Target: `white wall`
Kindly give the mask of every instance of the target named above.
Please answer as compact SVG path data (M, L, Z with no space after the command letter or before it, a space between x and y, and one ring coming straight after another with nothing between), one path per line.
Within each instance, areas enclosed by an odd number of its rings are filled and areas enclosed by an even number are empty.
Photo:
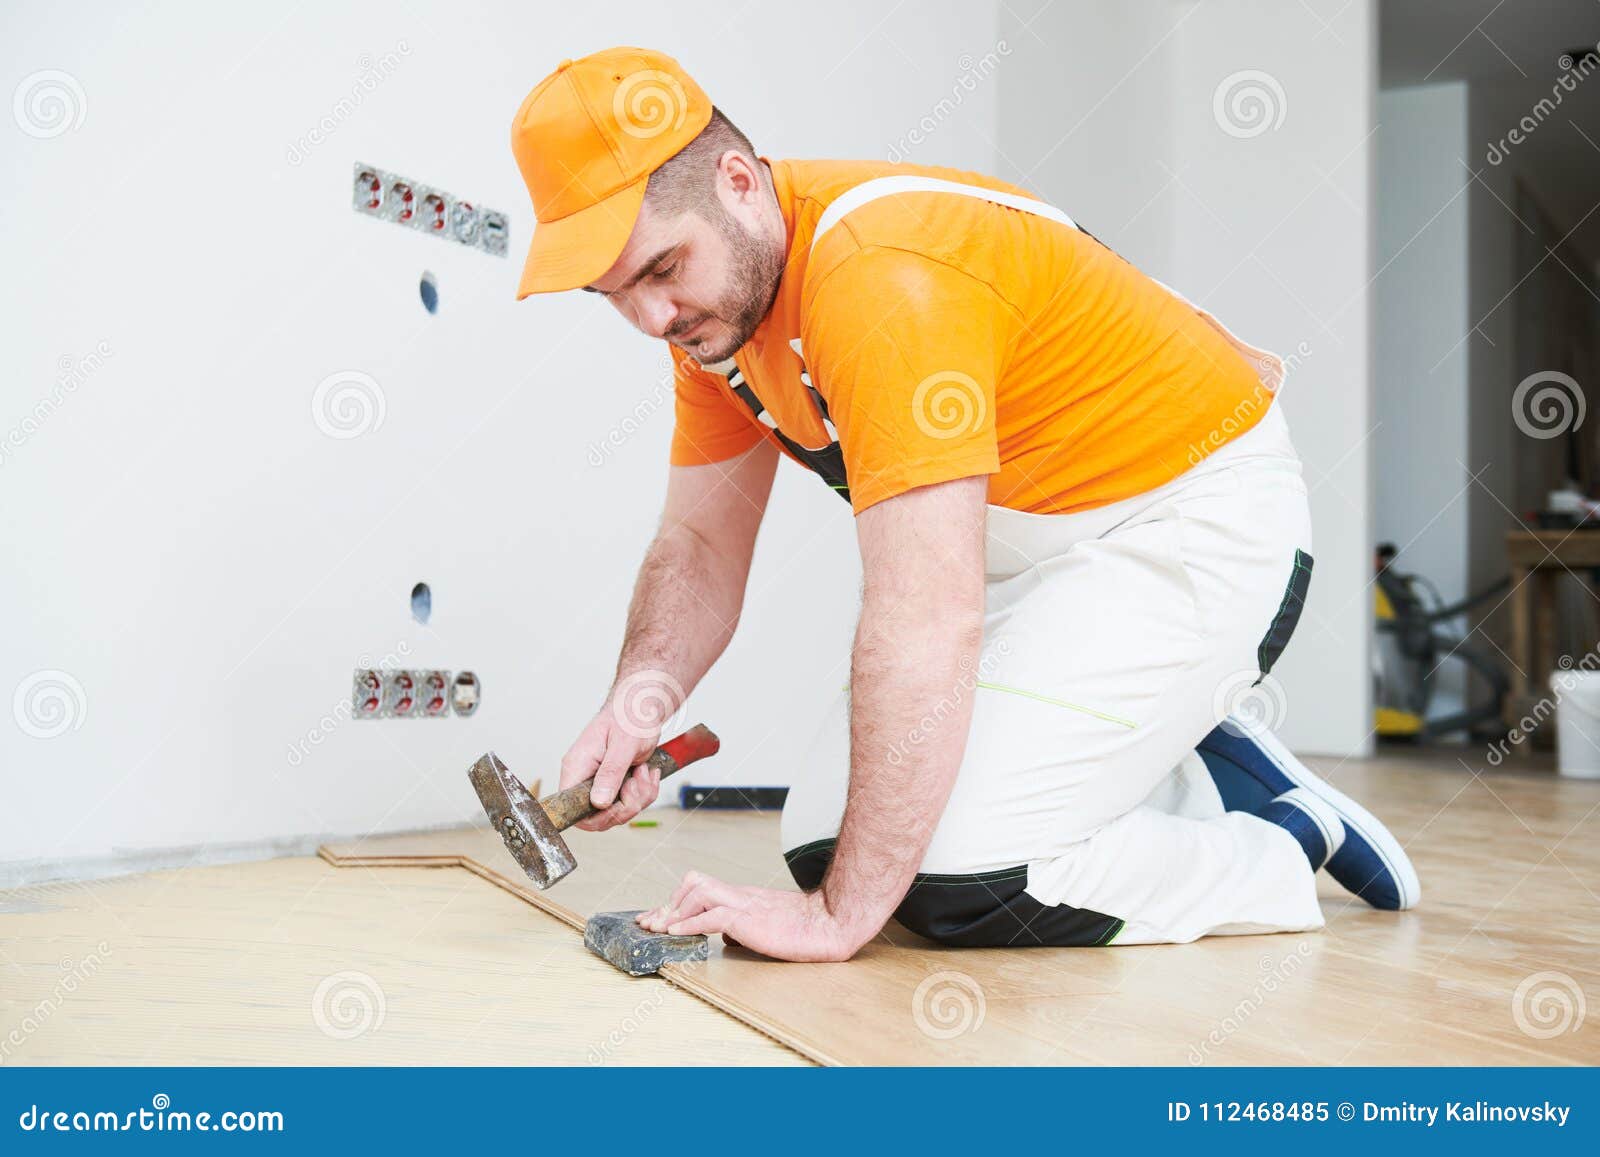
M1368 753L1372 746L1370 675L1373 415L1369 284L1375 271L1372 142L1376 118L1376 14L1373 0L1340 3L1264 4L1248 0L1194 4L1177 33L1178 166L1185 193L1178 206L1176 284L1255 342L1297 358L1282 400L1310 487L1316 565L1304 619L1275 674L1289 696L1279 733L1297 750L1337 754ZM1233 113L1217 113L1217 93L1241 95L1246 88L1262 92L1273 129L1248 115L1250 101ZM1249 75L1264 72L1277 87Z
M1209 308L1246 339L1295 358L1283 403L1312 488L1316 568L1304 621L1278 669L1286 697L1279 732L1298 750L1344 754L1370 750L1370 606L1372 414L1368 283L1373 274L1372 147L1376 88L1375 14L1372 3L1269 4L1253 0L1127 4L1097 2L1002 10L1001 33L1019 48L1001 90L1000 154L1011 175L1055 201L1129 259Z
M0 729L0 859L13 879L69 859L140 856L158 848L304 847L320 834L391 830L464 820L478 810L463 770L490 746L526 777L555 777L556 761L607 685L633 572L655 520L671 422L660 351L584 294L514 303L517 256L502 261L357 217L349 208L350 163L358 158L427 179L511 213L514 255L533 224L506 142L510 116L527 89L559 60L622 41L673 51L769 156L901 156L1026 178L1147 269L1211 306L1246 336L1287 352L1310 343L1285 402L1314 485L1319 558L1308 618L1280 671L1291 696L1284 734L1310 751L1357 751L1367 727L1365 571L1370 543L1366 279L1370 274L1371 6L1206 3L867 6L828 0L799 18L764 6L618 4L578 12L505 2L427 13L378 3L280 12L188 3L150 12L23 3L0 15L0 75L11 88L53 69L81 122L53 137L0 132L0 167L9 188L0 241L18 273L0 286L0 345L9 356L0 423L17 430L87 354L107 351L0 460L1 598L14 610L0 666L0 690L25 689L39 672L61 672L69 692L61 735L39 717ZM784 783L826 703L844 680L857 583L853 528L842 504L797 469L784 468L761 542L742 635L685 712L722 732L726 750L705 782ZM402 651L407 665L476 669L485 705L472 720L324 724L346 698L351 667ZM1248 141L1226 135L1210 111L1218 80L1249 67L1274 71L1290 102L1284 124ZM310 410L318 381L345 369L371 374L384 396L384 423L355 439L326 437ZM405 596L419 578L434 585L436 614L427 629L410 621ZM424 268L438 275L443 307L428 318L415 295ZM590 448L625 425L633 431L594 467ZM331 117L328 137L291 160L297 141ZM368 90L358 80L387 56L397 62Z
M1175 257L1176 204L1183 191L1173 179L1176 142L1171 77L1176 51L1173 31L1183 21L1185 5L1158 0L1132 4L1111 0L1084 0L1068 5L1045 0L1025 0L1000 7L1000 34L1011 50L1001 79L996 175L1042 194L1144 271L1168 281Z
M478 811L464 769L491 746L518 772L553 783L558 757L595 708L609 679L633 573L657 515L671 421L660 350L586 294L515 303L512 293L533 217L508 148L509 120L526 91L561 59L623 41L672 51L769 156L882 156L928 117L919 159L991 169L995 86L960 78L995 48L995 7L953 1L894 12L828 0L805 13L707 2L579 7L486 2L437 12L388 4L245 8L190 2L150 11L24 2L0 15L0 74L8 93L43 69L64 72L82 124L44 139L4 125L0 161L7 187L0 242L13 273L0 288L0 346L8 354L0 424L15 429L55 387L62 360L110 351L0 462L7 628L0 687L9 696L38 672L64 672L69 724L53 738L49 719L0 728L0 857L15 878L64 860L403 828L464 820ZM853 526L842 503L798 469L782 470L740 638L685 712L722 733L726 752L704 780L783 783L826 703L843 681L857 588ZM356 216L349 207L350 164L359 159L411 174L511 213L513 257L503 261ZM347 697L352 667L406 649L405 665L476 669L484 683L484 706L472 720L322 723ZM375 378L386 406L383 424L352 440L325 437L310 411L318 381L351 368ZM419 578L435 590L431 627L410 621L406 595ZM589 447L636 417L640 428L595 467ZM416 298L422 270L438 275L442 310L429 318ZM331 115L328 137L291 164L294 143ZM358 85L388 55L397 61L369 91Z
M1469 511L1483 498L1469 474L1469 328L1468 225L1471 177L1462 159L1469 155L1467 85L1453 82L1384 91L1380 98L1380 128L1376 138L1379 187L1377 226L1379 272L1375 283L1376 429L1372 439L1377 467L1374 537L1401 547L1400 569L1425 575L1449 602L1467 594ZM1457 663L1439 668L1440 714L1449 708L1445 698L1460 700L1464 687L1463 671Z

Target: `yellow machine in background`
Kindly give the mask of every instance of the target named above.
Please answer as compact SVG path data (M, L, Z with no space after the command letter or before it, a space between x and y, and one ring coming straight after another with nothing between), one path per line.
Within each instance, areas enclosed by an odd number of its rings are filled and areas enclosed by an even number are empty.
M1386 672L1397 671L1407 664L1400 652L1395 636L1397 619L1393 604L1381 586L1374 586L1375 610L1378 633L1374 655L1375 695L1375 730L1380 738L1417 738L1426 726L1422 714L1410 706L1418 696L1407 694L1394 678L1385 679Z
M1458 603L1447 606L1432 585L1420 576L1399 572L1391 566L1397 550L1390 544L1381 544L1376 550L1374 600L1377 635L1373 652L1375 728L1380 739L1415 740L1462 732L1500 729L1502 706L1509 684L1499 662L1489 652L1473 644L1463 623L1468 610L1508 588L1509 579ZM1442 663L1453 661L1463 663L1488 685L1488 696L1456 713L1430 718L1428 714L1435 676ZM1463 620L1451 627L1450 620Z

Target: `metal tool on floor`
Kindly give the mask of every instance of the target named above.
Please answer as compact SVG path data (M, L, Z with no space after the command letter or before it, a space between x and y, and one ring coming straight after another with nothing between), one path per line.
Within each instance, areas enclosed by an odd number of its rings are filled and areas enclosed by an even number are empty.
M539 889L547 889L577 868L576 861L560 832L597 813L590 800L591 780L586 780L537 801L494 753L489 751L469 769L468 776L490 820L515 860ZM663 780L689 764L717 753L721 744L717 736L704 725L697 725L656 748L643 762L658 771Z
M640 910L628 911L597 913L586 923L584 945L622 971L635 976L655 974L664 964L706 960L710 951L706 935L674 935L650 932L636 923Z

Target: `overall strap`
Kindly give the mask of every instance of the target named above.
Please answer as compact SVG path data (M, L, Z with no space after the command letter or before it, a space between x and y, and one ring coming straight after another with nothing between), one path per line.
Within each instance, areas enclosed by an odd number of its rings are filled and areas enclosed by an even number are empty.
M826 404L809 380L809 374L803 374L803 378L830 436L830 444L814 449L806 447L786 436L742 375L732 358L724 362L703 366L708 371L725 375L730 389L793 456L821 477L826 484L848 502L850 498L841 446L827 412Z
M848 213L872 201L900 193L931 192L951 193L980 199L1047 218L1075 229L1081 229L1065 212L1038 200L978 186L929 177L904 175L871 179L850 189L835 199L823 213L814 232L810 248L813 253L820 239Z

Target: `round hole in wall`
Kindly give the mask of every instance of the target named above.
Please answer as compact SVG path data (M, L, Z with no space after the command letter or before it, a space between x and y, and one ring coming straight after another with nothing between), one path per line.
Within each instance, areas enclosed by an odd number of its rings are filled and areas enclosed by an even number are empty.
M427 582L418 582L413 587L410 598L413 617L420 623L426 624L429 620L431 613L431 590Z
M424 271L419 281L419 294L424 307L430 315L436 314L438 307L438 295L437 280L434 274L428 271Z

